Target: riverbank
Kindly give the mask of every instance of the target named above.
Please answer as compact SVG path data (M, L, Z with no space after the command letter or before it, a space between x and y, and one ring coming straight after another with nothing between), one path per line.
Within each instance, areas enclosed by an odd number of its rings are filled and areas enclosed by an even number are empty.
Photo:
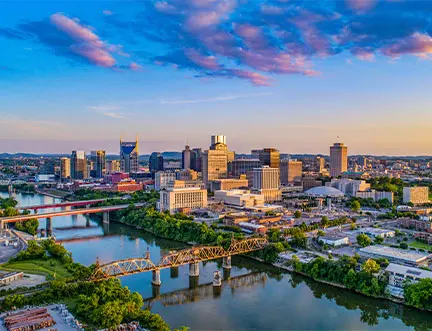
M318 278L315 278L308 274L295 269L291 266L286 265L278 263L270 263L263 260L259 258L248 255L243 255L244 257L269 265L276 268L280 270L286 271L290 273L300 275L308 278L316 282L334 287L364 296L365 297L380 300L384 299L388 301L396 304L405 306L410 308L414 308L420 311L427 312L431 312L428 310L422 309L406 304L403 300L389 296L377 295L367 295L360 291L353 288L349 288L342 284L333 282ZM149 233L154 236L162 239L173 240L162 236L141 226L136 225L132 224L119 220L114 219L113 222L114 222ZM187 245L193 245L193 243L176 240L180 243Z
M60 199L62 200L67 199L65 198L71 194L71 193L65 191L61 191L56 189L42 189L44 190L38 189L37 188L35 192L29 192L31 193L35 193L51 197L56 199ZM26 192L21 192L24 193Z

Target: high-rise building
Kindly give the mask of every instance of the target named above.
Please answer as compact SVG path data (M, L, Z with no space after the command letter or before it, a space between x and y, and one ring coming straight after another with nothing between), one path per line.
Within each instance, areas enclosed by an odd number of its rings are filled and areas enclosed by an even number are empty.
M202 177L205 184L208 185L211 180L219 179L223 178L227 178L227 155L226 150L205 150L202 155Z
M74 179L84 179L88 177L87 174L87 164L86 155L84 151L72 151L70 163L71 178Z
M278 168L279 170L280 164L280 151L274 148L263 148L265 149L257 150L252 150L252 158L258 158L260 161L262 166L268 166L272 168Z
M182 152L182 169L192 169L191 167L191 163L192 151L191 151L189 146L187 144Z
M264 166L262 167L253 169L253 189L254 191L264 195L265 202L272 202L281 200L281 191L279 187L280 185L279 168L272 168L268 166Z
M164 160L162 154L157 152L153 152L150 156L149 161L149 169L152 174L153 178L155 176L153 175L159 171L165 170L164 169Z
M321 157L318 156L315 161L316 161L316 169L318 173L322 173L324 171L325 167L325 158Z
M101 178L105 175L106 171L106 152L103 150L99 150L95 151L95 162L94 166L95 172L95 177L97 178Z
M286 185L290 184L301 183L302 179L302 162L295 159L287 159L285 160L281 160L280 163L280 176L281 184Z
M67 179L71 177L71 165L70 158L64 157L60 159L60 179L63 180Z
M194 148L191 153L191 169L196 170L194 171L201 172L202 170L202 149L200 148Z
M120 161L118 160L107 160L106 163L106 173L108 174L112 174L118 172L120 172Z
M334 143L334 145L330 147L330 176L333 177L337 177L348 170L348 155L347 146L346 146L342 143Z
M228 165L229 173L231 177L237 178L241 175L247 175L255 168L259 168L261 164L259 159L236 159L228 163Z
M216 146L217 144L221 144L226 146L227 144L226 140L226 136L222 135L212 135L211 138L211 147L209 148L213 149L212 146Z
M211 138L211 144L209 148L209 150L222 150L226 152L227 156L227 162L232 162L235 158L235 153L229 150L227 145L226 142L226 136L222 135L212 135Z
M428 203L429 201L429 187L426 186L422 187L418 186L420 187L404 187L403 190L403 203L407 203L420 204Z
M138 136L135 142L124 142L120 138L120 168L122 172L129 173L137 173L139 169L139 153Z
M171 186L173 182L177 179L176 174L175 172L160 171L155 174L155 190L158 191L165 189Z

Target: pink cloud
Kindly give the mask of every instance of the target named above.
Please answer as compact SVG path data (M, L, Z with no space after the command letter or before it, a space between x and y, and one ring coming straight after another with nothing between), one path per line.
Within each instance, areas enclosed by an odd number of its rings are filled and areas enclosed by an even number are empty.
M70 36L73 40L80 42L85 42L98 44L102 43L97 35L90 30L90 28L82 26L78 22L58 13L51 15L50 20L53 25L59 30Z
M186 49L185 51L185 55L192 61L196 64L203 68L211 70L217 70L221 68L221 67L214 56L205 56L201 54L197 51L193 49Z
M137 62L131 62L133 63L129 64L129 69L133 71L138 71L142 70L142 66L136 63Z
M346 3L351 9L355 11L362 12L367 11L371 9L375 6L376 2L376 0L345 0Z
M203 3L207 4L203 10L193 11L191 13L187 19L185 25L186 29L190 31L198 32L202 29L208 28L216 26L222 22L223 20L227 19L229 14L233 11L236 5L236 0L226 0L210 1L208 0Z
M87 27L80 25L78 20L73 20L61 14L57 13L50 16L50 22L59 30L71 38L75 43L68 48L74 53L86 59L93 64L104 67L112 67L117 63L109 51L111 46L111 51L115 51L117 46L106 44L100 40L98 36Z
M233 69L232 72L235 76L241 78L250 80L251 83L258 86L270 86L269 78L259 73L245 70L237 69Z
M372 61L375 59L375 55L373 51L367 49L359 48L353 48L351 51L351 53L355 55L359 60L368 61Z
M408 37L399 40L390 45L383 47L381 50L383 54L388 56L395 57L406 54L414 54L418 56L425 57L432 53L432 38L428 35L420 33L415 33Z

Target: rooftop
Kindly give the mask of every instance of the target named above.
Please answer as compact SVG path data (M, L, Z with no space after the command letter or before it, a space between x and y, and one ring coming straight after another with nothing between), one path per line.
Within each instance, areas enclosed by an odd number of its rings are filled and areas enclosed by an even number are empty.
M418 278L432 278L432 272L418 268L409 267L402 265L390 263L386 269L386 271L397 273L405 274L408 275L412 275Z
M416 262L414 263L420 262L424 260L430 256L430 254L418 252L416 251L406 250L380 245L375 245L366 247L360 249L360 252L368 254L382 255L380 256L391 258L403 260L409 262Z
M343 197L344 193L341 191L335 188L328 186L318 186L305 191L305 194L313 196L317 196L334 197Z

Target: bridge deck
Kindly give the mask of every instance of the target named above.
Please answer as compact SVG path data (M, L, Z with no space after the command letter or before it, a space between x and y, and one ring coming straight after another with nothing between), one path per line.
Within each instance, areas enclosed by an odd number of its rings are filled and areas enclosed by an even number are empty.
M107 212L124 209L128 208L130 204L126 204L122 205L119 205L102 207L98 207L82 209L69 210L52 212L37 214L20 215L8 217L0 217L0 223L12 223L32 219L51 218L60 216L64 216L85 214L100 213ZM145 205L144 203L138 203L134 205L137 207L141 207Z

